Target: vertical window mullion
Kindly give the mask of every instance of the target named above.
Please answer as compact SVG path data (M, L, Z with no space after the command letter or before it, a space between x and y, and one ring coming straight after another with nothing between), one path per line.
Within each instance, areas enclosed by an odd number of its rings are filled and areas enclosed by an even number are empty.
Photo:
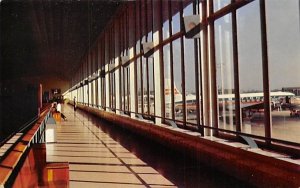
M265 2L264 0L260 0L260 12L261 32L261 37L262 55L262 59L263 79L263 83L264 103L264 119L265 131L266 143L270 144L271 132L271 128L272 122L271 115L270 96L269 79L269 75L268 54L267 43L266 22Z
M184 36L182 36L180 37L181 55L181 79L182 90L183 112L183 119L184 127L186 127L186 118L187 120L186 113L186 95L185 78L185 67L184 50ZM181 0L180 5L180 18L182 18L183 16L183 3ZM183 29L182 19L180 19L180 30L184 30Z
M209 74L210 82L209 103L209 109L207 110L211 111L209 119L209 125L215 128L219 128L218 121L218 104L217 91L216 72L216 67L215 50L216 52L215 45L215 34L214 21L209 22L209 38L210 50L209 54L210 60L210 70ZM213 12L213 0L209 0L208 6L209 10L209 16L214 13ZM217 131L216 129L212 131L214 136L218 136L218 129Z
M122 71L123 67L124 66L120 65L119 74L119 93L120 91L119 100L119 107L121 110L125 110L122 107ZM122 43L121 45L122 41L122 34L121 36L122 30L121 32L122 27L121 22L122 24L122 20L119 20L118 24L117 22L118 26L118 41L119 55L122 56Z
M146 107L147 105L147 113L149 116L149 62L147 57L146 60L146 87L147 91L146 96L147 102ZM147 0L146 3L146 10L145 12L146 16L145 23L146 23L145 27L146 33L145 32L146 38L146 42L149 42L148 34L149 32L148 22L149 16L147 16L151 13L148 10L149 6L148 4L150 0Z
M137 59L135 59L134 62L134 79L135 77L134 82L134 86L135 100L134 98L135 102L135 112L138 113L138 85L137 81L138 83L137 68ZM133 41L134 56L136 57L137 53L136 44L135 46L137 39L138 41L137 30L137 26L136 19L134 18L131 19L134 20L134 43ZM136 17L137 15L137 2L135 2L134 5L134 11L135 11L133 15Z
M171 92L170 90L171 98L171 107L170 105L171 111L171 115L173 120L175 120L175 105L174 88L174 70L173 53L173 43L171 40L170 45L170 73L171 79L170 77L171 83ZM172 30L172 10L171 1L169 1L169 32L169 36L172 36L173 31Z
M126 82L125 72L126 70L125 66L122 70L123 74L123 91L122 89L123 93L123 103L124 111L129 110L127 109L126 108L126 91L125 93L126 89L126 84L125 86Z
M233 35L232 33L233 41L233 60L234 66L233 64L234 70L234 85L235 103L235 119L236 131L239 132L241 131L241 112L240 97L239 78L239 68L238 57L237 30L237 21L236 10L233 10L232 15L232 29Z
M200 62L201 62L201 38L197 39L194 39L195 66L195 76L196 102L196 107L197 125L198 131L200 132L203 137L204 135L204 128L205 127L201 126L202 111L200 108L200 95L201 85L202 85L198 78L202 77L198 74L202 74ZM200 15L199 6L198 2L194 2L193 5L193 13L197 15L197 14ZM197 10L198 7L198 12ZM200 71L199 69L200 67Z
M103 57L102 62L102 66L104 71L104 75L105 75L103 79L103 106L105 110L106 108L106 104L107 106L106 101L106 96L107 98L106 93L106 80L105 76L106 78L105 69L106 60L105 62L106 51L104 50L106 49L105 45L106 47L105 42L106 44L105 39L106 41L105 36L104 34L104 42L102 46Z
M126 77L127 75L127 101L128 111L131 112L130 99L131 101L130 96L130 70L129 65L126 70L127 72Z
M144 12L143 16L141 13L141 18L144 18L142 19L141 20L141 31L142 29L141 36L141 40L145 37L145 40L147 40L145 36L146 35L146 30L145 32L146 28L145 30L147 20L146 19L147 15L146 11L147 13L146 3L145 1L141 1L141 11L143 7L144 9L143 13ZM141 105L142 109L141 110L142 114L144 114L144 82L143 77L144 79L143 71L144 73L143 68L143 58L145 57L141 57L140 65L141 81ZM141 46L142 46L142 42L141 41ZM143 42L145 42L144 40Z

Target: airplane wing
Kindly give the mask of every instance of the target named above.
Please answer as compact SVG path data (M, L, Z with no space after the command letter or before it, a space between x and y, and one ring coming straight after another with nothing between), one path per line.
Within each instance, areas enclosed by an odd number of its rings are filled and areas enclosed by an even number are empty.
M260 103L254 103L248 104L250 103L246 104L248 103L244 104L246 103L241 103L241 108L242 110L246 110L257 109L257 110L265 108L264 107L264 103L262 102L258 102Z

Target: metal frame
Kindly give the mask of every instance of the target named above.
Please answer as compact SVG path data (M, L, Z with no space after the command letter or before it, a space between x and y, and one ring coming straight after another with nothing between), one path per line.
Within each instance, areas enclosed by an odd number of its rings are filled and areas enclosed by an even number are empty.
M135 118L135 114L140 114L145 118L154 119L157 124L163 123L167 120L172 120L186 129L188 124L195 126L202 136L212 134L217 136L220 131L239 135L241 131L241 110L239 72L239 64L237 30L237 10L254 0L232 0L230 4L214 12L213 0L201 0L186 2L180 1L178 9L174 10L172 5L179 1L168 1L168 18L163 18L162 14L164 6L161 0L148 0L146 1L132 1L126 2L98 38L96 47L92 47L82 59L82 64L79 68L78 73L72 81L73 89L70 93L72 97L76 95L79 102L86 103L86 97L89 104L97 104L105 109L107 107L126 112ZM218 120L218 98L216 74L216 60L215 31L214 24L216 20L228 14L232 14L232 36L235 107L235 118L236 130L232 131L219 129ZM196 108L197 118L195 124L187 122L186 85L186 60L184 54L184 34L182 25L183 8L193 2L193 13L200 15L202 28L199 39L185 39L194 41L195 69ZM176 120L175 111L175 94L171 92L171 119L165 117L165 95L163 46L170 45L170 69L171 91L175 89L174 82L175 73L174 56L174 42L177 38L180 42L180 51L181 57L180 61L182 89L183 121ZM268 145L272 141L278 142L278 139L272 139L271 130L272 123L271 119L269 73L266 25L265 0L258 0L260 4L263 80L265 122L265 135L264 139ZM108 72L108 64L115 64L115 70L102 77L90 87L74 87L94 72L103 69ZM150 61L144 58L141 50L137 52L137 46L142 49L142 42L151 42L148 32L152 32L152 40L154 44L153 63L153 70L149 67ZM153 81L154 89L154 115L150 114L150 84L152 83L150 74L155 74ZM179 12L180 16L180 23L181 31L175 33L172 29L172 16ZM169 38L163 40L162 33L164 19L169 19ZM120 63L120 56L129 56L129 61L124 64ZM96 93L95 99L89 101L91 91ZM146 90L147 101L143 101ZM139 86L140 88L141 101L139 101ZM141 103L141 114L138 106ZM145 104L147 108L147 113L144 109ZM147 68L145 73L143 67ZM258 136L250 135L255 138Z

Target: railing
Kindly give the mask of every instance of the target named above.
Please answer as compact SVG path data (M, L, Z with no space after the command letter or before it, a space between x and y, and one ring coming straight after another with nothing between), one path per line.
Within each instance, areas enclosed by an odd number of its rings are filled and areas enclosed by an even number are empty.
M41 143L45 143L45 135L46 123L50 115L49 109L47 106L41 113L39 117L35 117L22 126L18 131L11 135L3 142L1 144L2 155L0 157L0 187L6 186L11 183L18 173L18 169L22 164L22 162L26 157L30 148L31 148L32 144ZM17 137L16 140L12 138Z
M7 142L15 135L18 133L23 133L26 128L31 126L31 125L37 121L38 117L39 116L36 116L34 117L27 122L20 128L16 131L12 133L8 136L2 141L1 140L0 147L1 147Z
M15 131L8 136L2 141L1 140L0 147L0 148L15 135L19 133L23 133L22 134L26 133L33 124L36 123L39 118L39 116L37 115L35 116L31 119L25 123L16 131ZM45 113L47 110L49 106L48 104L47 106L42 109L41 114L41 115ZM46 118L48 118L47 116Z

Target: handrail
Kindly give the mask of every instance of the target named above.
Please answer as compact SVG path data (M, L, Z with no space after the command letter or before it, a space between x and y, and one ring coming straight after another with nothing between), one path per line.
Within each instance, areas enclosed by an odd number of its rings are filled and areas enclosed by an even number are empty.
M0 147L2 146L15 135L18 133L25 133L23 132L27 129L38 120L39 116L37 115L35 116L25 123L16 131L15 131L8 136L2 141L1 140ZM42 107L41 115L48 109L46 108L50 105L46 105L43 109Z
M18 133L22 132L24 128L25 128L33 124L38 118L38 116L34 116L34 117L25 123L23 124L21 128L19 128L19 130L12 133L8 136L2 141L1 140L0 147L2 146L15 135Z
M17 140L15 144L5 152L5 153L0 159L0 168L1 172L0 179L0 187L6 186L7 182L11 182L14 178L19 169L20 165L22 165L24 157L26 157L28 149L30 149L32 144L37 143L43 143L45 140L45 134L46 122L50 113L49 108L45 108L37 120L36 123L31 123L31 125L30 130L26 131L29 127L29 125L23 126L21 130L27 133L22 134L21 138Z
M39 116L36 116L30 120L30 122L22 126L17 132L22 132L22 133L27 129L34 123L38 120Z

